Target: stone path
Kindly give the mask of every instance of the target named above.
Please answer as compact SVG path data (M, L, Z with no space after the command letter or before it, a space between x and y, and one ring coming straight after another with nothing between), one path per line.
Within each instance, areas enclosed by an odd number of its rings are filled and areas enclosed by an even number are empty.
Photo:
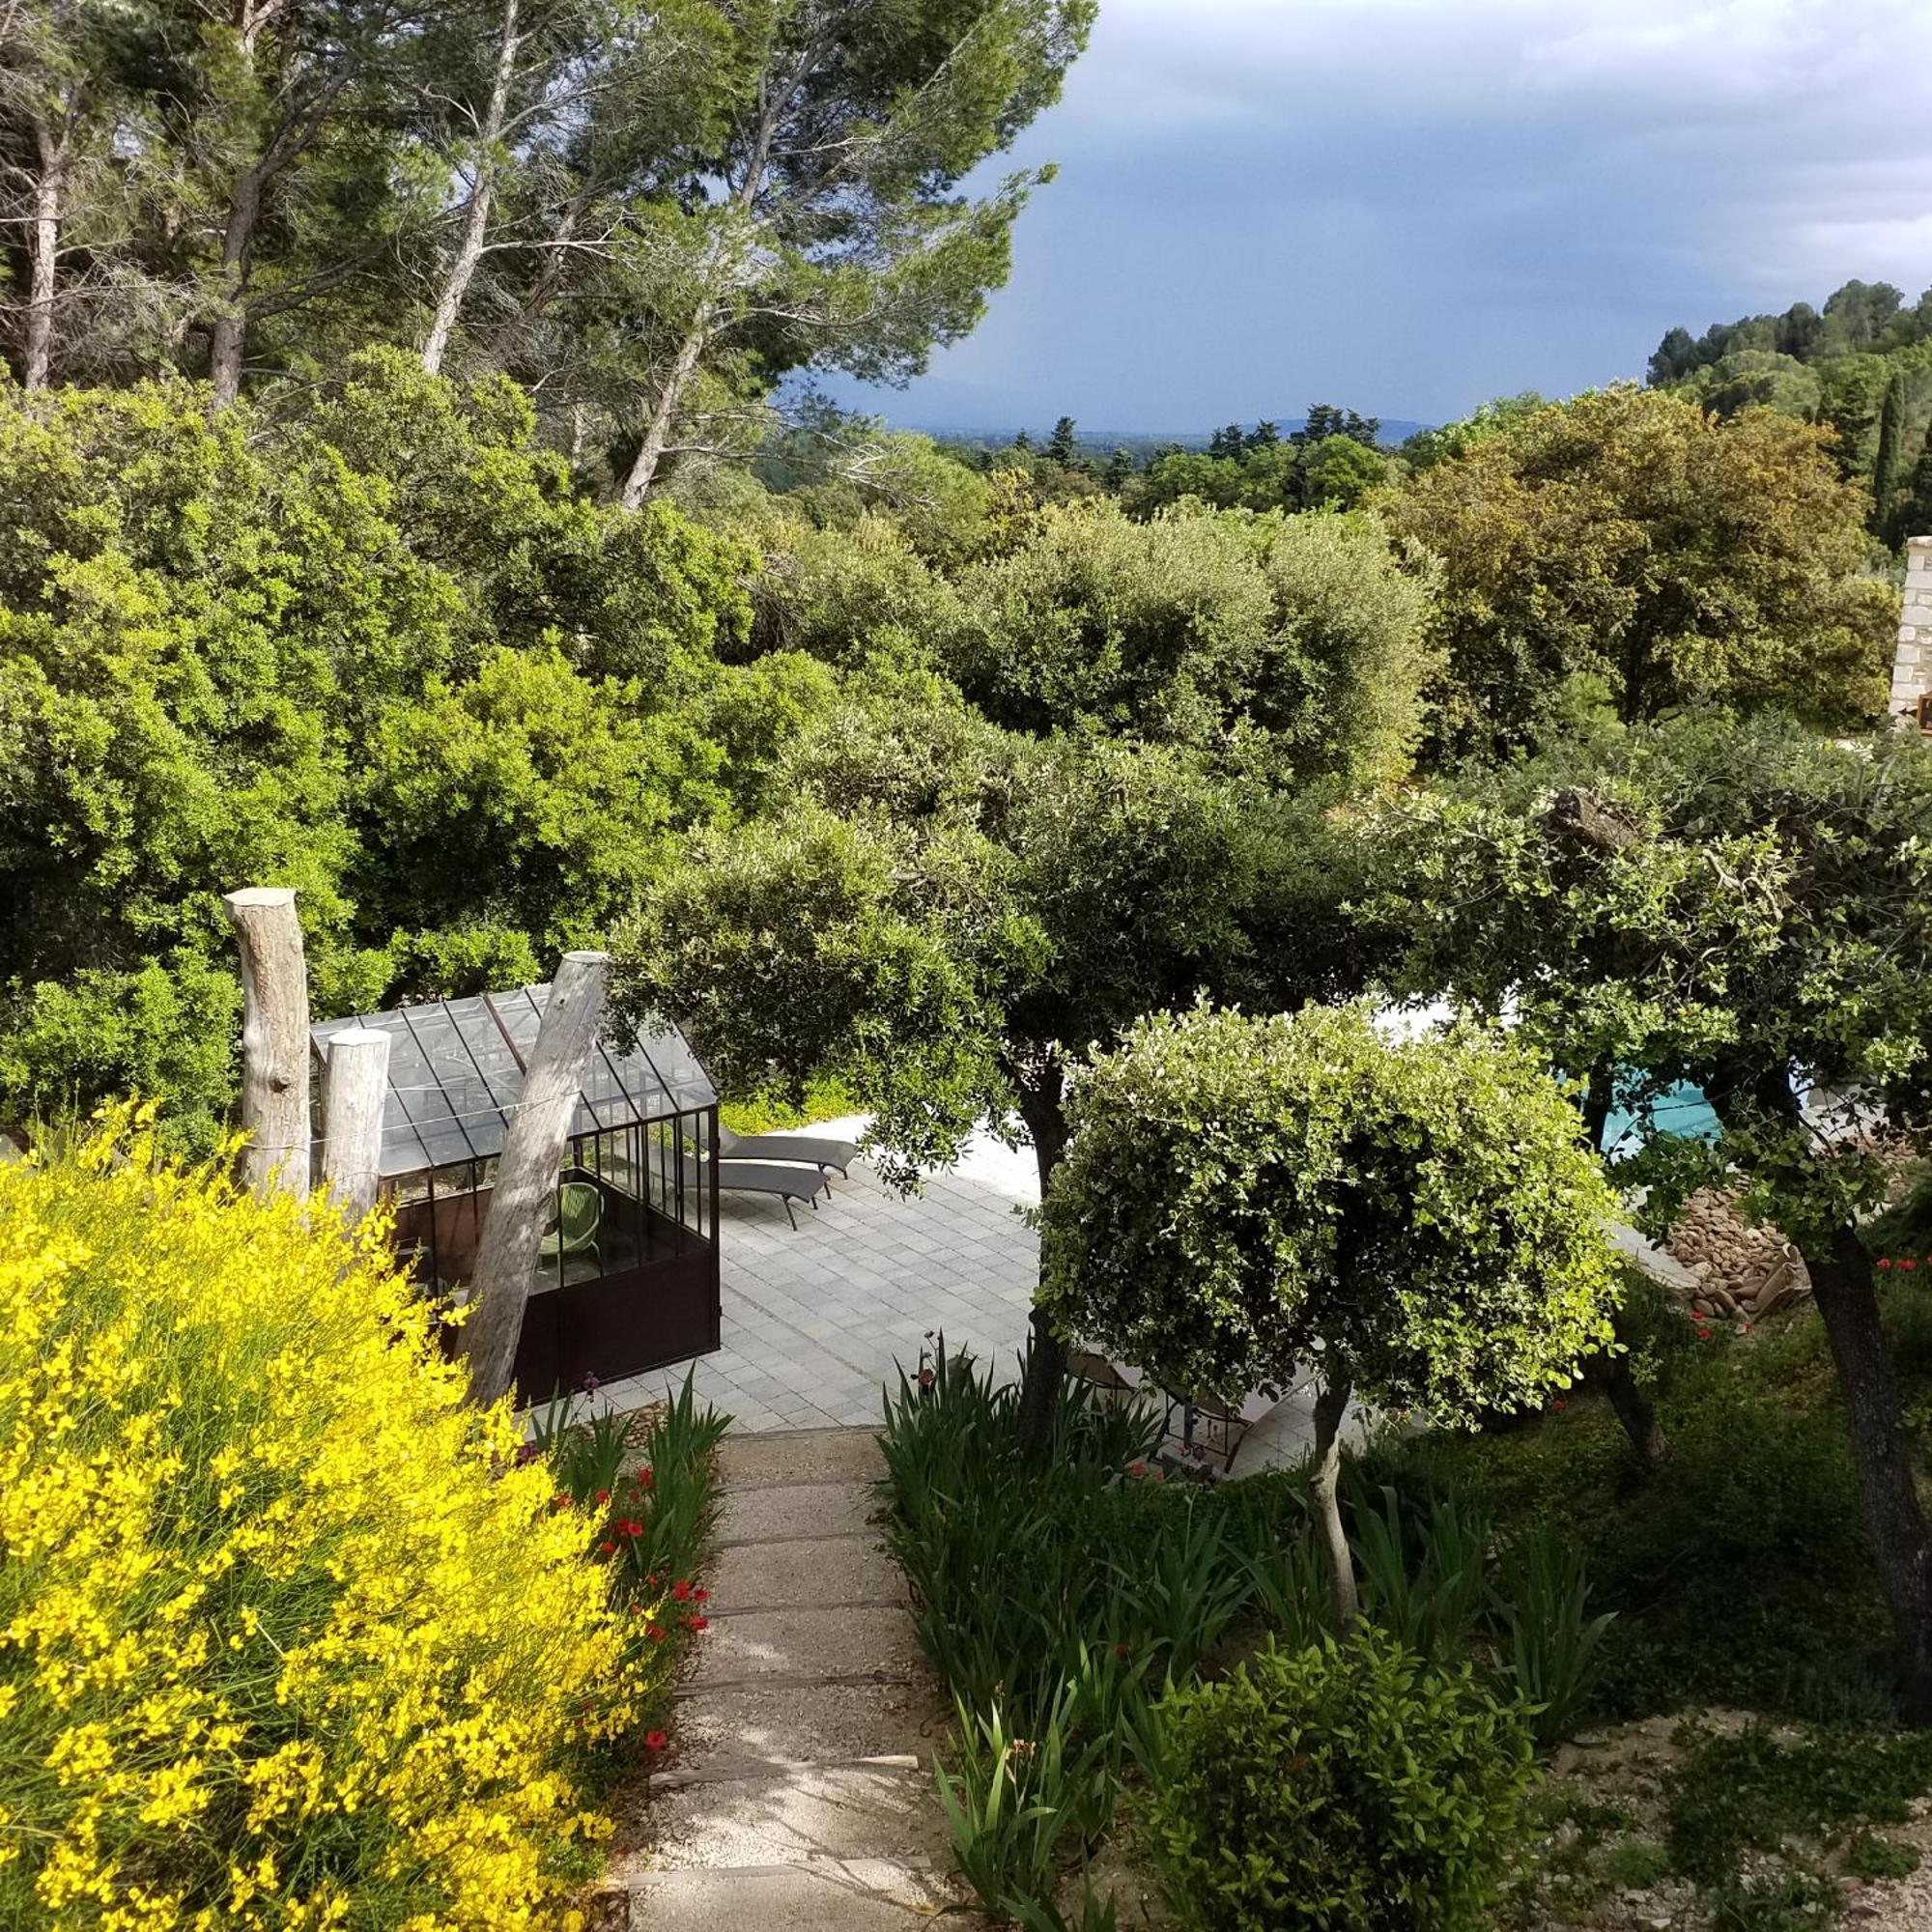
M963 1896L950 1871L949 1833L931 1783L930 1759L942 1728L937 1694L917 1645L905 1588L868 1520L883 1461L871 1433L854 1428L730 1435L721 1451L722 1509L707 1611L713 1621L680 1702L675 1760L620 1820L594 1923L611 1932L889 1932L923 1924Z

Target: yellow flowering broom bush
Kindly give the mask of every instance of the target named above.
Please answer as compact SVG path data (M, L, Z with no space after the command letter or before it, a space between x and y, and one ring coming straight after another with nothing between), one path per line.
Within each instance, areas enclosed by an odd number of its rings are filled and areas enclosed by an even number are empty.
M635 1722L668 1665L641 1655L610 1606L611 1568L585 1556L589 1525L551 1507L554 1482L541 1463L520 1467L508 1410L466 1408L460 1373L442 1360L375 1229L352 1237L323 1209L242 1196L215 1167L185 1169L157 1158L146 1123L122 1114L59 1160L0 1166L0 1924L10 1928L505 1927L552 1925L599 1829L583 1799L599 1749Z

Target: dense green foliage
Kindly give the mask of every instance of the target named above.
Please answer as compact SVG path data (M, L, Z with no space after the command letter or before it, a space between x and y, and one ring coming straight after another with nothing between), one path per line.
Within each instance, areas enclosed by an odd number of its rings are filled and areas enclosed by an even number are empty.
M1150 1821L1154 1856L1182 1924L1201 1932L1268 1932L1285 1927L1351 1932L1397 1924L1438 1932L1471 1932L1488 1925L1522 1834L1522 1800L1531 1776L1530 1744L1514 1708L1499 1702L1468 1671L1445 1676L1370 1630L1296 1653L1267 1646L1222 1680L1173 1693L1165 1710L1166 1756Z
M889 1402L884 1434L888 1542L914 1591L921 1644L959 1707L958 1746L941 1778L961 1870L990 1911L1033 1926L1055 1896L1063 1864L1091 1851L1114 1824L1122 1794L1149 1784L1158 1804L1165 1776L1163 1695L1216 1675L1266 1634L1296 1654L1321 1637L1326 1599L1312 1528L1292 1477L1211 1484L1190 1458L1162 1452L1159 1406L1114 1403L1077 1382L1057 1391L1044 1456L1025 1447L1020 1391L942 1346ZM1553 1745L1585 1712L1603 1619L1585 1614L1588 1581L1555 1540L1528 1530L1498 1560L1485 1520L1440 1493L1354 1489L1346 1498L1368 1618L1391 1644L1428 1659L1418 1697L1520 1709L1533 1698L1539 1738ZM1498 1778L1514 1783L1526 1733L1512 1720ZM1341 1733L1313 1738L1312 1751L1344 1747ZM1486 1690L1469 1692L1463 1665L1473 1663ZM1229 1771L1268 1783L1267 1766Z
M271 880L299 888L315 998L324 1012L533 976L563 948L604 928L665 852L670 830L720 810L719 749L697 729L716 638L742 622L745 552L659 505L633 517L586 502L535 440L526 404L500 382L460 390L377 354L312 427L280 427L241 408L213 421L186 384L28 395L0 389L0 813L4 1107L15 1119L131 1086L164 1102L189 1137L205 1142L226 1100L236 1001L218 895L239 882Z
M1854 281L1834 292L1821 311L1802 301L1778 315L1757 315L1712 326L1695 339L1683 327L1669 330L1651 358L1648 378L1653 384L1679 386L1723 416L1756 405L1821 425L1830 432L1840 470L1870 493L1873 531L1894 546L1907 535L1932 532L1932 290L1908 306L1900 291L1889 284Z
M1570 1382L1576 1361L1605 1338L1616 1275L1602 1230L1611 1198L1578 1139L1576 1109L1518 1046L1475 1033L1387 1043L1365 1009L1310 1008L1290 1018L1206 1011L1143 1020L1081 1074L1069 1111L1073 1132L1065 1164L1042 1210L1043 1298L1065 1326L1179 1385L1236 1398L1255 1385L1288 1385L1297 1365L1319 1354L1326 1381L1354 1382L1377 1406L1468 1422L1485 1409L1533 1406Z
M1445 748L1491 753L1520 744L1552 723L1575 679L1596 679L1627 722L1696 705L1784 709L1830 727L1871 721L1883 710L1896 615L1892 592L1865 570L1864 498L1835 473L1824 433L1763 411L1720 422L1685 396L1615 387L1533 412L1423 469L1387 500L1394 527L1442 559L1432 632L1447 663L1434 735Z

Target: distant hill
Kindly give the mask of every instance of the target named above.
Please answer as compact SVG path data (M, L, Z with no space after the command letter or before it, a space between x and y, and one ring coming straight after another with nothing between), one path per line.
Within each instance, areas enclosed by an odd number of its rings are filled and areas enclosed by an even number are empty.
M1206 449L1213 432L1155 432L1145 430L1090 429L1079 425L1074 441L1083 451L1103 456L1123 447L1142 463L1156 449L1175 447L1192 451ZM1012 430L999 431L922 422L900 425L948 443L975 448L1000 448L1008 446L1023 427L1037 447L1045 444L1053 424L1015 424ZM1380 421L1379 442L1392 448L1429 425L1412 420L1385 418ZM1305 415L1276 417L1284 438L1304 426Z

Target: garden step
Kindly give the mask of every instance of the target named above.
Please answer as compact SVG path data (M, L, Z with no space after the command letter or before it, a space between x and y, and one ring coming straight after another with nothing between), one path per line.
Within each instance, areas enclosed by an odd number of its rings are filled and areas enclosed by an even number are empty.
M943 1877L922 1867L890 1861L822 1861L803 1865L664 1870L640 1878L627 1888L628 1914L611 1920L590 1919L597 1932L719 1932L720 1926L756 1932L904 1932L908 1927L930 1927L936 1916L958 1898Z
M702 1640L692 1687L700 1695L709 1685L773 1676L848 1678L871 1674L912 1678L923 1668L910 1617L902 1605L861 1608L798 1607L764 1610L717 1620Z
M797 1765L733 1780L698 1783L654 1793L634 1835L620 1824L619 1843L633 1842L611 1861L609 1877L628 1883L652 1868L721 1867L873 1860L946 1868L951 1838L927 1771L915 1765Z
M723 1759L756 1760L767 1764L909 1754L927 1762L944 1727L938 1701L923 1682L869 1682L859 1684L762 1684L732 1690L711 1689L680 1701L677 1732L680 1767L693 1764L707 1769Z
M788 1539L731 1546L720 1551L708 1575L711 1616L759 1609L844 1605L898 1606L906 1601L898 1571L870 1530L844 1538Z
M866 1530L874 1504L869 1483L848 1482L777 1485L725 1492L722 1497L715 1544L721 1550L729 1545L830 1535L857 1534Z
M870 1482L884 1475L886 1467L875 1436L870 1429L840 1428L807 1431L727 1435L719 1451L719 1479L724 1490L732 1491L835 1483Z

